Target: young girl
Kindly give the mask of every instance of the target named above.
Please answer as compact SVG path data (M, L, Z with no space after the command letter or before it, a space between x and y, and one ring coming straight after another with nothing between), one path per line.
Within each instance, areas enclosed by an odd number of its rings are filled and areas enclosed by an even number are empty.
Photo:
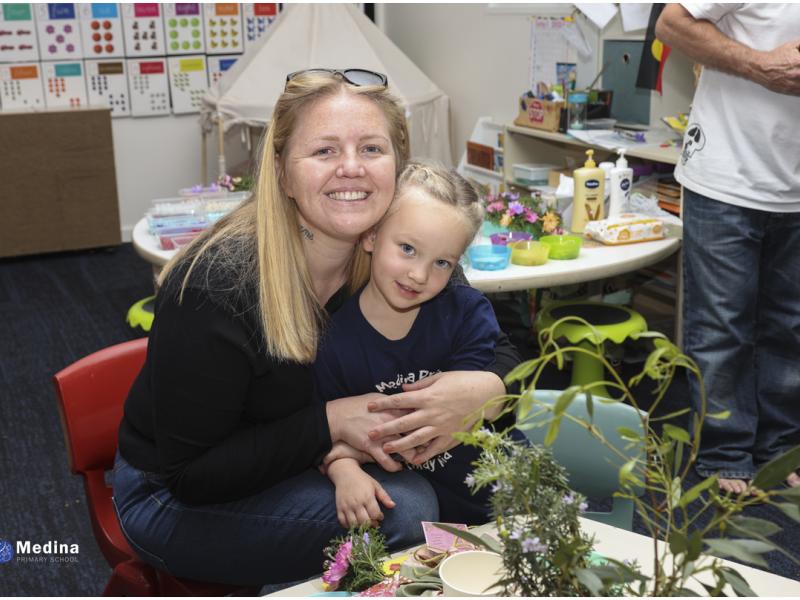
M450 279L455 266L483 220L483 211L475 190L458 174L429 162L410 162L399 176L395 198L385 217L362 242L364 249L372 254L370 281L335 314L323 338L314 366L315 392L322 401L375 391L386 394L400 393L402 384L414 382L441 371L485 369L494 359L494 345L500 331L491 304L479 291ZM488 520L488 491L473 495L465 482L479 453L474 447L458 446L419 465L406 464L408 468L419 469L439 496L440 520L450 522L481 523ZM329 464L326 471L336 488L337 517L344 528L367 522L376 523L383 517L379 502L389 509L395 504L376 480L366 473L355 458L340 458ZM515 438L525 440L524 435L514 430Z

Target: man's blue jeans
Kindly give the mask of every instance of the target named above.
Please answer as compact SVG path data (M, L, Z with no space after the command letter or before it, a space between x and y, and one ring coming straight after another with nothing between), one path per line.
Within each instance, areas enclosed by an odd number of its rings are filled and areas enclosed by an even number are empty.
M709 413L731 410L727 420L707 419L703 428L701 449L696 468L703 477L717 472L725 478L750 479L759 466L800 442L800 213L776 213L743 208L723 203L684 189L683 219L684 223L684 343L686 353L698 363L704 378ZM690 376L690 388L695 408L700 400L699 384Z
M117 454L113 476L114 502L122 529L131 546L145 562L181 578L249 586L296 581L321 573L323 569L323 550L331 539L346 532L337 522L334 488L330 481L315 469L311 469L252 496L238 501L220 504L193 506L182 504L160 483L158 475L137 470ZM430 484L420 475L407 470L397 473L388 473L373 465L366 465L365 470L382 484L397 505L394 509L385 509L381 528L392 551L424 541L420 521L438 521L437 496Z

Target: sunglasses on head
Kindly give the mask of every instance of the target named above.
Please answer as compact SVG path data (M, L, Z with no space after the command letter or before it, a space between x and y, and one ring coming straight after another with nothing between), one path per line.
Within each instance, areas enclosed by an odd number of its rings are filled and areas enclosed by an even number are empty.
M388 85L388 79L386 75L369 70L352 68L340 70L336 69L313 68L298 71L288 74L286 80L286 84L296 77L301 75L318 73L323 74L340 75L345 82L355 86L370 86L375 85L384 87Z

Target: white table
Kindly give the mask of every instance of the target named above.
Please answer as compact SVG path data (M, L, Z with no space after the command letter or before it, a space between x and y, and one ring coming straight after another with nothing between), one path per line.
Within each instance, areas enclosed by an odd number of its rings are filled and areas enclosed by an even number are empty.
M587 519L581 518L581 526L584 532L595 535L595 550L608 558L637 560L646 574L652 566L654 553L652 540L648 537ZM740 564L723 561L741 574L754 592L760 596L787 597L800 596L800 582ZM270 595L297 597L313 595L323 591L322 581L318 578L276 592ZM476 533L492 531L494 526L490 524L477 528ZM706 594L700 585L694 584L690 586L700 594ZM728 589L726 594L733 596L732 590ZM703 579L707 584L711 581ZM663 543L659 543L662 549Z
M175 254L176 250L161 250L158 239L153 235L149 233L146 218L142 218L135 224L132 234L132 240L134 248L139 255L153 266L156 272Z

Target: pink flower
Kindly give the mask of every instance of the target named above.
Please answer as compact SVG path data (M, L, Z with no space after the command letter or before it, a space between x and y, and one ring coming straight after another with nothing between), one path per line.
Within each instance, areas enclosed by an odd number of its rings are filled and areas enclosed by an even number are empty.
M506 207L502 201L497 201L489 204L486 209L488 213L492 213L501 211Z
M539 217L538 218L538 214L534 212L530 209L526 207L524 210L525 218L526 221L533 224L537 222Z
M336 553L334 560L329 562L327 569L323 575L322 580L326 585L330 591L336 590L338 586L339 581L346 575L349 568L349 559L352 552L352 540L349 540L340 546Z

